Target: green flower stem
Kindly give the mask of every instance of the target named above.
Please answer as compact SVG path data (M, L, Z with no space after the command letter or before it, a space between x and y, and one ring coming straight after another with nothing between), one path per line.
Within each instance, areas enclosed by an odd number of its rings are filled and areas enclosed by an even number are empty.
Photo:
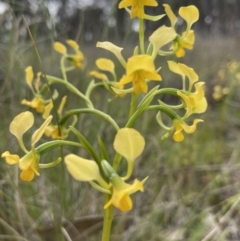
M147 109L149 109L149 107L141 108L141 107L140 103L136 110L129 119L125 127L131 127L133 126L135 122L142 113ZM154 96L161 94L169 94L177 96L177 89L173 88L164 88L166 89L161 89L156 91L154 94ZM156 107L163 112L168 112L169 109L169 117L170 116L173 114L175 117L176 113L172 111L169 107L158 105L157 104L154 108L156 109ZM141 103L142 103L145 101L143 100Z
M136 109L137 101L137 99L138 95L133 92L132 91L132 95L130 107L129 118L132 116Z
M69 111L66 112L66 113L61 119L59 123L61 125L65 123L67 119L73 115L76 115L84 113L90 113L94 114L100 118L106 121L112 125L115 129L117 131L119 130L119 126L118 125L115 121L114 119L113 119L107 114L99 110L93 109L84 108L82 109L73 109Z
M116 153L116 154L113 161L113 168L116 172L117 170L119 165L122 158L122 156L120 154Z
M152 105L154 106L150 106L145 110L156 110L161 111L168 115L171 119L180 118L173 110L167 107L158 105ZM133 126L135 122L138 118L144 111L140 112L138 112L136 111L131 118L130 118L125 127L128 127L129 128Z
M50 141L45 143L41 145L36 148L35 147L35 152L41 155L42 155L51 150L57 147L66 145L82 147L83 146L79 143L70 141L62 140L53 140L55 141Z
M89 98L88 98L75 87L75 86L68 82L62 79L58 78L54 76L46 75L47 80L48 78L49 84L50 85L54 84L56 83L65 85L69 91L70 89L70 91L75 94L84 100L89 108L94 109L93 104Z
M104 209L104 215L103 228L102 237L101 241L110 241L110 237L111 229L113 218L113 207L111 204L108 208ZM105 203L104 201L105 205L109 200L111 196L109 194L105 194Z
M65 64L64 64L66 56L65 58L64 54L61 59L60 65L61 67L60 66L61 70L61 71L64 81L68 82L67 81L67 77L66 73Z
M139 41L141 54L145 54L144 41L144 21L143 19L139 19Z
M91 84L89 84L87 89L85 95L89 100L90 98L90 96L92 92L95 88L104 86L104 83L102 82L96 83L93 81L91 82L89 83Z
M152 106L150 106L146 109L149 110L156 110L161 111L168 115L171 119L178 119L180 118L173 110L169 108L164 106L154 105Z

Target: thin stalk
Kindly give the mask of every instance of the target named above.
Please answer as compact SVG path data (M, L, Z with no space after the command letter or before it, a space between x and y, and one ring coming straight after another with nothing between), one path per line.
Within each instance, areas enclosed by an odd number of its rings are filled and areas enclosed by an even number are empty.
M53 76L47 75L46 76L46 77L49 81L49 85L55 84L56 83L65 85L69 91L70 89L70 91L75 94L84 100L89 108L93 108L93 104L89 98L88 98L82 93L73 85L71 83L59 78Z
M139 19L139 41L141 54L145 54L144 41L144 21L143 19Z
M133 115L136 109L137 101L137 99L138 95L137 95L133 92L132 91L132 95L130 107L129 118Z
M64 62L65 60L65 56L63 55L60 62L61 69L60 67L62 75L65 82L66 81L67 83L67 78L65 66Z
M66 112L66 113L62 118L60 122L62 124L70 117L73 115L77 115L83 113L90 113L94 114L100 118L106 121L112 125L115 129L117 131L119 130L119 126L118 125L113 118L109 115L99 110L93 109L84 108L82 109L74 109Z
M110 241L111 228L113 219L113 207L111 204L108 208L104 209L104 217L103 228L102 237L101 241ZM104 201L105 205L109 200L111 196L107 194L105 194L105 203Z

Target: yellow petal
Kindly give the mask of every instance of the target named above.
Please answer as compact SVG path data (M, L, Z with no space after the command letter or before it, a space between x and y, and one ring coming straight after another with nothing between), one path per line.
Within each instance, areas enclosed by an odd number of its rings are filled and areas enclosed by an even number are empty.
M124 212L132 209L132 201L130 197L130 195L138 191L139 191L143 192L144 190L142 182L138 181L140 180L135 179L133 184L131 185L124 182L118 175L114 175L112 179L111 178L111 182L113 186L113 193L111 198L108 203L104 206L104 210L105 209L111 205L113 205L117 208Z
M37 164L35 163L38 163L40 157L32 151L29 152L25 154L27 155L25 155L20 159L18 164L20 169L22 170L26 170L30 168L30 166L35 165Z
M200 122L203 122L203 120L199 119L195 119L193 123L194 124L190 126L188 125L184 122L180 123L181 127L183 128L185 132L189 134L195 132L196 128L196 124Z
M29 168L29 169L22 171L20 175L20 179L24 181L32 181L34 178L35 174L33 170Z
M181 7L179 10L179 14L187 23L187 31L191 28L192 24L196 22L199 18L199 12L197 8L195 6L191 5L186 7Z
M74 179L78 180L79 181L90 181L97 180L100 178L100 174L98 165L94 161L82 158L73 154L68 154L70 155L65 156L65 163L67 167L67 169Z
M189 49L191 50L193 47L193 45L195 41L195 35L193 30L190 30L186 35L184 31L182 34L182 38L180 38L180 46L184 48Z
M67 96L65 96L61 99L61 103L60 104L57 113L58 111L59 116L62 116L62 112L67 100Z
M67 49L66 48L63 44L59 42L55 42L53 46L55 50L56 51L61 54L66 54L67 53Z
M94 77L101 80L106 81L108 80L108 77L104 74L97 71L91 71L89 74Z
M21 113L14 118L10 125L10 132L20 141L22 141L22 137L25 132L32 127L32 126L34 122L34 117L32 113L28 111Z
M34 75L33 71L32 66L29 66L25 68L25 74L26 82L31 89L32 89L32 83L34 76Z
M141 154L143 150L145 145L145 141L141 134L136 130L131 128L123 128L118 131L114 141L114 148L117 152L123 156L129 161L133 161Z
M173 136L174 141L178 142L182 142L184 139L184 135L182 133L182 128L179 123L175 123L174 125L176 130Z
M77 42L73 40L69 39L65 41L67 42L66 43L76 51L80 50L79 49L79 46Z
M167 4L163 4L163 5L165 9L165 11L171 23L171 27L174 28L177 21L177 17L175 15L172 11L170 6Z
M113 53L118 59L123 66L127 65L126 64L124 58L122 57L121 50L122 52L123 48L121 48L115 45L110 42L104 41L106 42L97 42L96 47L99 47L107 50Z
M19 157L18 155L11 154L7 151L3 153L2 153L1 157L6 159L6 162L11 165L16 164L18 163L20 158Z
M47 119L49 116L53 107L53 103L54 102L50 101L47 106L45 106L44 112L42 116L44 118L42 119Z
M179 70L186 76L187 76L190 82L190 88L194 82L198 81L198 76L194 70L194 69L187 66L183 64L179 63L178 66L179 64Z
M114 73L114 70L115 66L113 62L114 61L112 61L109 59L104 58L100 58L98 59L97 59L96 63L97 67L101 70L111 72L109 73Z
M184 74L180 68L179 69L179 64L173 61L167 61L169 69L173 72L182 76L184 76Z
M128 59L127 66L127 75L129 75L135 72L135 71L142 70L150 72L155 72L155 68L153 60L150 55L138 55L131 57Z
M44 134L45 130L50 123L52 119L52 116L50 115L38 129L33 133L31 142L32 146L36 144L34 143L37 143L42 136Z
M161 26L161 27L154 31L152 35L149 37L149 41L153 44L156 50L158 50L165 45L172 41L176 38L177 34L173 28L164 26Z
M39 90L42 83L41 82L41 77L42 73L40 72L37 73L37 78L36 78L34 86L37 92L38 94L39 92Z

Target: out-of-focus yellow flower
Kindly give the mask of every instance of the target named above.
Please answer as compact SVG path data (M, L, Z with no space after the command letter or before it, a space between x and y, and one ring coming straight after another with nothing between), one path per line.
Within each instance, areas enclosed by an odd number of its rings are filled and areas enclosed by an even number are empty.
M109 59L105 58L100 58L96 60L96 66L102 71L110 72L113 77L113 82L116 81L115 66L113 61ZM91 70L90 75L98 79L100 79L104 81L110 81L107 75L97 71L92 71Z
M111 179L112 189L112 196L108 203L104 206L104 209L108 208L111 205L115 206L123 212L128 211L132 209L132 201L130 197L130 195L138 191L144 192L143 184L139 180L135 179L132 185L126 183L117 175L113 175Z
M115 72L115 66L113 62L114 61L112 61L109 59L104 58L100 58L96 60L96 65L100 70L110 72L113 76Z
M195 6L191 5L186 7L181 7L179 10L179 15L186 21L187 25L186 30L181 34L183 35L179 35L174 39L173 44L171 48L175 53L177 57L182 57L186 54L184 49L192 49L195 41L195 37L194 32L191 28L192 24L196 22L197 21L199 17L199 12L198 10ZM177 18L172 11L170 6L167 4L163 4L166 13L171 23L171 27L175 30L175 26L177 21Z
M215 85L213 89L213 93L212 95L214 99L218 101L222 99L223 97L229 94L229 88L227 87L223 87L220 85Z
M110 42L106 41L104 42L97 42L96 47L102 48L107 50L113 53L117 58L124 68L126 66L126 62L121 53L121 50L122 52L123 48L117 46Z
M126 75L122 77L122 79L118 82L122 85L129 84L127 83L133 82L133 91L137 94L142 93L140 92L147 93L148 89L147 82L145 81L150 80L161 81L162 79L160 75L156 73L156 72L153 60L149 55L136 55L128 59L126 70Z
M60 42L55 42L53 46L56 51L61 54L66 56L66 59L73 65L79 68L82 67L84 58L84 56L79 47L79 46L76 41L69 39L70 40L66 40L66 43L73 49L74 53L75 54L69 54L65 45L64 45Z
M61 43L62 42L55 41L53 46L55 51L56 51L61 54L66 54L67 52L67 48L65 47L66 46Z
M34 96L34 98L30 101L23 99L21 102L21 104L26 105L32 108L36 109L37 112L41 113L44 111L45 107L45 101L39 92L39 89L41 85L40 76L41 78L41 72L38 72L37 75L36 79L34 80L34 74L33 71L32 66L29 66L25 68L25 79L27 84L30 88ZM34 83L33 84L33 79L34 81Z
M58 125L49 124L46 128L44 133L47 137L51 137L53 139L63 139L67 137L69 130L63 125L58 126ZM59 119L60 118L62 117L62 112L65 105L66 104L67 96L64 96L61 101L61 102L57 111ZM44 113L43 112L43 117L44 119L48 118L50 114L52 109L53 109L53 105L52 100L46 107ZM74 126L74 123L71 125Z
M141 19L144 19L144 6L154 6L152 7L158 6L158 3L154 0L122 0L119 5L120 10L122 8L131 7L131 12L130 14L131 18L137 17Z
M196 119L193 121L193 125L190 126L186 124L184 120L180 119L175 119L174 121L174 125L173 125L175 129L175 132L173 136L174 141L179 142L183 141L184 140L184 136L182 132L183 130L188 134L194 133L196 129L196 124L200 122L202 122L204 121L200 119Z
M103 81L107 81L108 79L107 75L104 74L100 72L96 71L92 71L88 74L94 77Z
M32 181L35 175L40 175L38 171L39 167L39 161L40 157L38 153L36 153L35 148L35 144L39 141L50 122L51 122L52 116L49 116L40 127L40 128L35 131L32 136L31 141L31 151L27 151L23 142L23 134L32 127L34 121L34 117L31 112L27 111L20 114L16 116L13 120L10 125L10 132L16 137L21 148L26 154L21 158L15 154L11 154L8 150L2 154L2 157L6 158L6 162L11 165L17 164L22 171L20 175L20 178L25 181Z

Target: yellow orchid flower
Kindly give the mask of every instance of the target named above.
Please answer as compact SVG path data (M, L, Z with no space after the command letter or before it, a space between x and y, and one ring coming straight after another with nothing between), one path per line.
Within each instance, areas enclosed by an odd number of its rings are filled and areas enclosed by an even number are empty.
M130 58L129 58L127 63L126 70L126 75L122 77L123 78L119 81L120 85L124 85L128 83L133 82L133 91L137 94L142 93L140 92L147 93L148 89L148 87L146 82L147 78L149 80L161 81L162 79L160 75L156 73L156 72L153 60L149 55L136 55Z
M20 178L25 181L32 181L35 175L40 175L38 171L39 167L39 161L40 157L38 153L36 153L35 148L35 144L39 141L50 122L51 122L52 116L49 116L40 127L40 128L35 131L32 136L31 141L31 151L27 151L23 142L23 134L32 127L34 121L34 117L31 112L27 111L19 114L13 120L10 125L10 132L16 137L21 148L25 153L25 154L21 159L18 155L12 154L11 155L9 151L3 152L2 157L6 158L6 162L11 165L17 164L22 171L20 175Z
M81 181L85 181L90 182L90 184L98 190L107 193L111 194L112 196L108 203L103 207L105 208L110 207L108 206L113 205L122 211L129 211L132 207L132 201L130 195L138 191L143 191L143 187L144 179L141 183L137 178L132 185L126 183L123 178L119 177L114 170L107 161L103 160L101 164L105 173L105 174L109 176L109 185L102 177L100 172L99 167L95 161L90 160L82 158L73 154L70 154L65 157L65 163L69 172L76 180ZM145 143L144 139L139 132L131 128L121 128L118 132L115 138L114 145L114 149L120 154L125 157L128 162L128 165L132 166L136 158L142 153ZM128 173L127 176L129 177L131 173ZM98 186L95 182L96 181L100 186Z
M152 7L158 6L158 3L154 0L122 0L119 5L120 10L122 8L130 7L131 5L131 12L130 14L131 18L137 17L141 19L144 19L144 6L154 6Z
M193 125L190 126L186 124L184 120L182 119L176 119L174 120L174 124L173 126L175 129L176 130L173 136L174 141L179 142L183 141L184 140L184 136L182 132L183 130L187 133L189 134L195 132L196 128L196 124L200 122L202 122L204 121L200 119L196 119L193 121Z
M138 191L139 191L143 192L144 190L142 182L136 179L134 181L132 185L126 183L116 174L114 175L113 175L110 181L111 181L112 187L112 196L108 203L105 204L104 209L108 208L111 204L112 205L116 207L123 212L124 212L128 211L132 209L132 201L130 197L130 195Z
M76 41L69 39L70 40L66 40L66 43L72 48L75 53L73 54L68 54L66 46L60 42L56 41L53 46L56 51L61 54L66 56L66 58L70 63L76 67L81 68L83 64L84 56L82 52L80 50L79 46Z
M202 113L206 111L207 107L207 103L206 99L204 95L204 91L202 87L205 83L203 82L199 82L194 84L196 91L192 93L193 92L188 92L184 93L180 91L177 91L177 93L182 99L185 103L186 104L187 112L184 117L188 117L190 114L195 113Z
M69 130L68 131L64 125L57 126L59 125L57 125L49 124L46 128L44 133L47 137L51 137L53 139L63 139L67 137ZM53 105L52 100L46 107L44 113L43 112L43 117L44 119L48 118L53 108ZM57 111L59 117L61 118L62 116L62 112L65 105L66 104L67 96L64 96L61 101L59 107ZM73 121L72 126L76 125L75 124Z
M112 197L108 203L103 207L105 208L109 207L111 204L118 208L122 211L129 211L132 207L132 201L129 195L138 191L143 191L143 184L136 179L132 185L125 183L115 172L112 176L110 180L111 185L107 184L105 180L102 177L98 166L95 161L90 160L82 158L73 154L69 154L64 159L67 169L74 179L81 181L90 182L92 186L100 191L112 194ZM94 181L95 181L101 185L97 187Z
M33 71L32 66L29 66L25 68L25 79L27 84L30 88L34 96L35 96L32 101L27 101L29 100L23 99L21 102L21 104L26 105L32 108L36 109L37 112L41 113L44 111L45 107L45 101L39 92L39 89L41 85L40 76L41 78L41 72L38 72L37 75L36 79L34 80L34 74ZM33 84L33 79L34 81L34 83Z
M186 54L184 49L189 49L191 50L195 41L195 37L194 32L193 30L190 30L193 23L194 23L198 20L199 16L199 12L197 8L195 6L191 5L186 7L181 7L179 10L179 15L186 21L187 25L186 30L182 33L181 37L179 34L173 42L171 49L173 49L177 57L182 57ZM175 30L175 26L177 21L177 17L175 15L172 11L171 7L167 4L163 4L166 13L171 23L171 27Z

